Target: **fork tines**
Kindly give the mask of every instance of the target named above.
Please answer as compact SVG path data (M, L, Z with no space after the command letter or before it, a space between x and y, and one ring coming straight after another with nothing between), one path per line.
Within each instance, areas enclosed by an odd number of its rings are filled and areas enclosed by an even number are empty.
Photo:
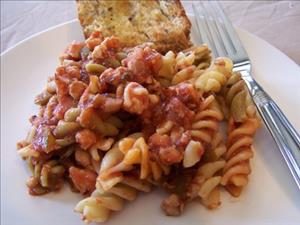
M196 3L192 3L192 6L196 20L197 29L196 29L198 36L200 42L208 44L212 50L214 57L222 56L226 56L231 58L235 62L248 59L247 54L242 45L228 17L226 16L224 11L218 2L214 1L200 1Z

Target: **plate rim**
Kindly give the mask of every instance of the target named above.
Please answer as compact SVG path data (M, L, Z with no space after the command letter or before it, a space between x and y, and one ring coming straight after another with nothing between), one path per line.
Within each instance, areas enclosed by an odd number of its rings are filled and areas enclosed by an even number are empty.
M13 50L21 45L26 43L28 41L36 37L45 33L61 27L75 22L79 22L79 21L76 17L75 19L69 20L50 27L38 32L31 35L18 42L4 51L0 54L1 58L5 56Z

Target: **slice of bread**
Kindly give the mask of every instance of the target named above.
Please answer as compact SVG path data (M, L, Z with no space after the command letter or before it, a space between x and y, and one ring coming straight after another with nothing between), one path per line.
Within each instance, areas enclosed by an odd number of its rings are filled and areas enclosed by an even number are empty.
M172 50L178 52L191 46L190 35L191 24L185 13L184 9L179 0L92 0L88 1L84 0L77 0L78 16L84 32L85 37L87 37L94 31L100 31L103 36L117 36L126 46L130 47L147 42L153 42L157 50L162 53Z

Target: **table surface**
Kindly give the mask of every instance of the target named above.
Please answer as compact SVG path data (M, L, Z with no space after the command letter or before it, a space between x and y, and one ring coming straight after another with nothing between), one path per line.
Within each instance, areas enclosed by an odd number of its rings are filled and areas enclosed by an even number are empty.
M280 50L300 65L300 1L220 1L234 25L250 32L265 40ZM75 1L1 1L1 53L26 38L36 33L44 30L50 27L77 18ZM192 12L189 1L182 1L185 7L187 12Z

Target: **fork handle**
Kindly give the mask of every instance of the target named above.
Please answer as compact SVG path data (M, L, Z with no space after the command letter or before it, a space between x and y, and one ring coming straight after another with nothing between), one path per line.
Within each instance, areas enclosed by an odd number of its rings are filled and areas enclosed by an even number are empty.
M255 104L264 122L279 148L287 164L298 187L300 190L300 137L295 129L288 120L284 114L278 106L272 99L254 79L250 75L250 71L240 71L241 74L249 90Z

